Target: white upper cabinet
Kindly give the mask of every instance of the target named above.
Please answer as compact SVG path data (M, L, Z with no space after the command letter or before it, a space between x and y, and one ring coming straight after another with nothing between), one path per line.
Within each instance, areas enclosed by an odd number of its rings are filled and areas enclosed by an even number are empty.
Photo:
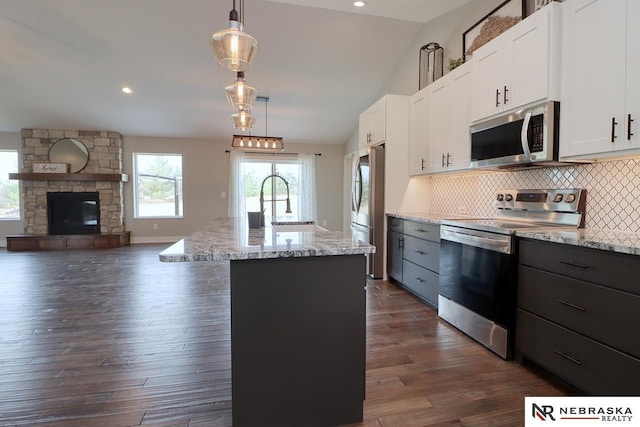
M563 27L565 32L563 46L567 59L563 69L562 91L563 97L560 131L560 157L566 159L593 159L624 156L637 154L640 146L640 134L637 123L640 118L640 84L637 79L640 72L640 30L636 21L640 13L640 2L636 0L568 0L565 4Z
M419 175L426 174L428 161L427 156L427 106L428 108L427 92L430 86L428 86L409 97L409 175Z
M470 161L470 140L469 136L471 92L471 65L467 63L449 73L428 86L427 121L427 173L434 173L468 169Z
M383 97L372 105L360 115L359 122L359 147L363 147L381 144L386 140L386 97Z
M560 62L560 38L561 4L551 3L525 19L474 52L471 62L473 69L472 110L472 121L478 121L502 112L512 110L541 100L559 100Z

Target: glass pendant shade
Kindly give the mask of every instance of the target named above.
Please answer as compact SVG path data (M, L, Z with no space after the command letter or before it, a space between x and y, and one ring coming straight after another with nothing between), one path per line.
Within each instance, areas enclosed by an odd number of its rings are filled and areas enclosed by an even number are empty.
M236 111L245 110L250 110L255 102L257 93L256 89L248 85L244 81L244 72L238 72L237 80L235 84L225 87L226 98Z
M256 119L248 110L240 110L240 111L231 115L231 119L233 123L235 128L243 131L252 129L255 123Z
M235 72L249 69L254 59L257 49L257 40L249 34L243 31L243 26L239 21L235 20L230 17L229 28L218 31L211 36L210 42L216 56L218 63L221 67Z

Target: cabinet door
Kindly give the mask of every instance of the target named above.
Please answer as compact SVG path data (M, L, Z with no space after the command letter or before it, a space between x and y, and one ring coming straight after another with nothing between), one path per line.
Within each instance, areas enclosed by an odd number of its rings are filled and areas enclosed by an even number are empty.
M547 98L549 93L550 66L549 55L551 47L549 37L550 8L546 7L519 23L506 33L508 38L506 47L509 51L507 57L506 81L502 89L507 91L503 98L504 108L509 110L515 108ZM559 40L554 40L554 43L559 43Z
M471 120L471 98L472 84L471 67L463 66L451 73L456 73L452 80L453 88L450 102L452 105L452 122L450 142L448 147L449 159L448 171L468 169L470 162L470 152L471 152L469 128Z
M427 110L428 106L427 97L427 88L424 88L410 97L409 102L409 175L421 175L426 173L428 161L427 156Z
M401 283L403 279L402 271L403 255L403 235L400 233L391 231L388 233L387 260L387 273L390 278L392 278Z
M448 79L444 77L428 86L429 91L428 96L429 100L428 105L427 124L428 122L428 169L429 173L435 173L447 170L447 157L453 123L452 116L453 103L452 94L452 85L448 83Z
M560 157L588 155L610 152L623 142L624 126L623 115L625 94L626 32L626 2L617 0L575 0L565 4L563 23L564 33L563 50L566 54L566 65L563 69L563 79L562 84L563 102L561 118L561 138Z
M367 110L360 115L359 122L359 134L358 136L359 148L365 148L369 144L370 136L372 132L372 117L371 112Z
M503 88L505 84L505 60L503 42L504 38L498 37L480 48L474 52L472 61L473 67L472 117L474 121L488 117L502 111L503 107Z
M640 16L640 2L636 0L627 1L627 42L626 46L627 56L626 106L625 110L626 114L623 119L624 141L625 148L640 148L640 81L637 76L640 76L640 27L635 20Z
M385 142L386 136L386 100L384 97L378 101L371 107L372 123L372 134L373 136L370 145L374 145L379 144Z

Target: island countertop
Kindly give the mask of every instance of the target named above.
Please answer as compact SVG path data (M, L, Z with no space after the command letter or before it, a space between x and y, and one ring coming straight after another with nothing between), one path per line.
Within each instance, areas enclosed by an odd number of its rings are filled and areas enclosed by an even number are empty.
M206 227L177 242L160 253L160 262L182 262L236 260L303 257L365 254L375 252L375 247L357 240L340 232L325 231L321 229L310 231L276 231L271 225L261 229L249 229L245 223L239 225L235 218L218 218Z

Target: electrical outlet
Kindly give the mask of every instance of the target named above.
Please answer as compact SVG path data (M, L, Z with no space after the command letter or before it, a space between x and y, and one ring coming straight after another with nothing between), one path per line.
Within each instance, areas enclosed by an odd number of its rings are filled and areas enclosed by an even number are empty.
M153 223L153 230L157 230L158 229L158 225L157 223Z
M225 192L221 192L221 198L224 198L222 199L226 198L226 193Z
M326 226L327 225L327 221L325 220L322 221L322 226Z

